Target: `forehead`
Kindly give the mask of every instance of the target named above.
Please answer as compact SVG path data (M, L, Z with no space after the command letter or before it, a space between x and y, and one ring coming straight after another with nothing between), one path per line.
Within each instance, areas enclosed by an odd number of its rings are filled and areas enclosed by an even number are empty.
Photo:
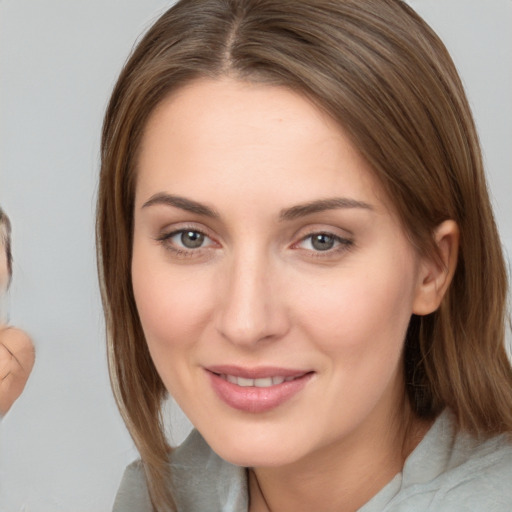
M266 139L270 139L286 130L287 134L298 138L302 135L319 140L323 137L342 137L342 128L304 96L286 87L223 78L218 80L198 79L175 91L159 104L150 117L144 131L143 148L148 138L154 138L156 133L165 130L168 141L172 137L183 139L193 133L194 142L204 145L205 149L219 145L242 145L247 149L247 137L254 146ZM215 127L214 133L209 129Z
M272 191L278 190L283 199L292 203L312 200L311 195L330 196L333 189L350 195L364 194L376 196L379 202L384 202L380 188L369 165L356 148L341 126L304 96L285 87L223 79L219 80L197 80L178 90L161 102L150 117L144 132L138 159L137 195L154 193L169 187L193 188L195 194L208 196L217 190L235 186L249 195L258 189L257 185ZM208 187L202 187L203 182L208 182ZM203 201L209 197L198 197ZM183 195L187 190L179 190Z

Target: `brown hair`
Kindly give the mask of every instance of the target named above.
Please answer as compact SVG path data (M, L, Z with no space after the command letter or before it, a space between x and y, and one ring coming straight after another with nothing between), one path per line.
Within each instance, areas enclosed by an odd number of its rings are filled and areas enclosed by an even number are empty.
M11 224L9 218L5 213L0 207L0 250L4 251L6 259L7 267L8 278L7 285L9 284L12 274L12 261L11 238ZM6 290L0 290L0 294L1 293Z
M418 417L433 418L447 405L455 412L460 428L482 435L512 430L512 370L504 348L507 280L500 242L489 200L477 134L462 84L447 50L437 36L415 12L401 0L182 0L166 12L139 42L120 75L105 116L101 153L102 161L97 216L98 265L108 333L108 351L112 385L119 408L143 460L153 502L160 511L173 505L166 486L168 448L159 411L166 392L151 360L135 306L130 274L134 193L136 178L137 151L148 116L170 92L197 78L226 76L284 86L304 94L337 120L369 163L395 206L413 244L420 253L437 257L432 232L444 219L455 219L460 229L459 261L453 281L439 309L428 317L412 317L405 345L404 379L411 408Z

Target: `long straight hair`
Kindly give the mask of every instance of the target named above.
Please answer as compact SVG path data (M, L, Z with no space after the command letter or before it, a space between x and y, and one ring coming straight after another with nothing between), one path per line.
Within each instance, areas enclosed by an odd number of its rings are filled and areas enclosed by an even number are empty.
M169 486L168 445L165 438L160 410L166 391L150 357L134 301L130 271L131 266L134 192L137 176L137 152L148 117L168 94L196 79L229 76L241 80L280 85L303 94L340 124L370 165L396 209L414 247L421 254L436 258L433 230L445 219L455 219L460 229L459 260L453 281L439 309L427 317L412 316L404 347L404 380L410 408L417 417L433 419L447 405L454 411L460 428L480 436L512 431L512 372L504 345L507 289L507 276L498 233L489 200L477 134L462 84L445 46L423 20L401 0L182 0L167 11L142 38L127 62L114 89L104 120L101 154L102 161L97 212L98 267L107 327L109 365L112 385L118 406L143 460L151 497L157 511L174 508Z

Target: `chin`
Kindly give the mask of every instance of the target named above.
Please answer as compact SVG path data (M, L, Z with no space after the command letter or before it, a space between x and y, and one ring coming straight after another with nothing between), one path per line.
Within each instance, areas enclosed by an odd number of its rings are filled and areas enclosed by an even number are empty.
M234 465L245 467L281 467L295 462L297 458L297 453L293 454L283 453L270 450L261 450L260 447L243 447L224 447L220 450L214 450L221 458Z
M208 435L208 431L202 434L214 452L218 454L221 458L234 465L246 467L278 467L296 462L304 453L307 441L298 439L291 435L278 432L276 428L272 430L261 428L256 432L246 430L244 434L240 434L240 430L233 432L225 431L219 435Z

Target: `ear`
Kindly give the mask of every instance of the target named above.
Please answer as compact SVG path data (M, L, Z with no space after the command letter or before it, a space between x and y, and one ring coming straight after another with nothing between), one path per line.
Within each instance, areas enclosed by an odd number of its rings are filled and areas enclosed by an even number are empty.
M425 257L421 263L420 268L418 286L413 306L413 313L421 316L429 314L437 310L450 284L456 269L459 243L459 229L457 223L452 220L446 220L437 227L434 233L434 239L438 248L439 258Z

